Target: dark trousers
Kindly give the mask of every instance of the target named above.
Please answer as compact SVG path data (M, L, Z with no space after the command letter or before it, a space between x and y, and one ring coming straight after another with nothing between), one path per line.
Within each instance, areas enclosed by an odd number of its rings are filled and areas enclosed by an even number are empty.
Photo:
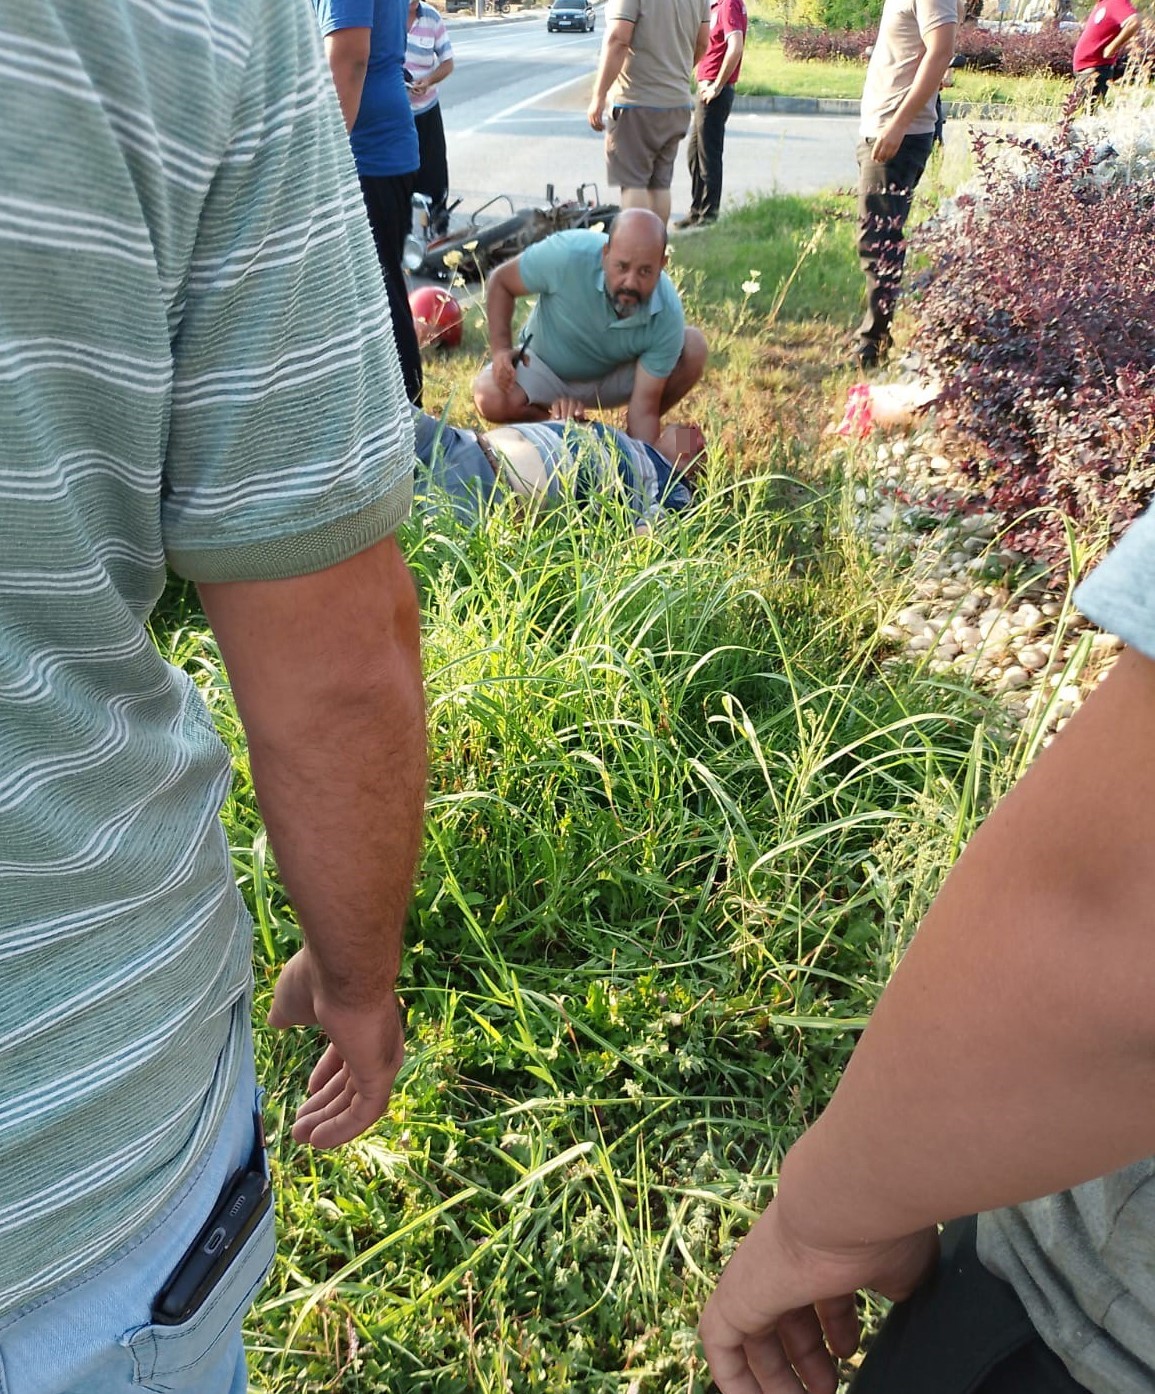
M420 151L420 166L414 178L414 190L426 196L431 202L432 229L435 235L444 235L447 229L447 206L449 182L446 140L441 109L438 101L431 109L414 115Z
M867 309L858 331L859 343L886 346L899 292L905 258L904 230L915 190L924 170L933 146L933 133L906 136L892 159L883 165L872 159L873 138L860 141L857 150L859 168L857 249L867 288Z
M422 404L423 374L419 346L408 300L402 258L404 242L410 228L414 175L410 174L388 176L360 176L360 182L390 307L394 337L408 397L415 406Z
M697 95L687 146L688 163L692 186L691 216L697 219L714 219L718 215L722 195L724 130L734 101L734 87L730 83L708 104Z
M849 1394L1088 1394L1037 1334L1012 1287L985 1269L976 1252L976 1221L974 1217L949 1224L942 1235L942 1251L938 1270L910 1299L894 1306L852 1384Z
M1125 65L1125 59L1117 64L1113 63L1098 67L1083 70L1075 74L1075 86L1079 96L1079 105L1089 110L1097 106L1108 93L1110 82L1121 76Z

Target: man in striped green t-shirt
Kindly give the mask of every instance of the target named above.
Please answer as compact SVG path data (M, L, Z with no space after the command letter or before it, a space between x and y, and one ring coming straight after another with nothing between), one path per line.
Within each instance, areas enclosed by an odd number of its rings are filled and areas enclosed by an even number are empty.
M411 502L412 435L385 301L341 119L308 7L279 0L0 0L0 821L0 1387L18 1394L109 1394L142 1386L222 1394L246 1388L239 1321L271 1258L272 1238L253 1118L249 924L218 815L230 778L228 756L191 681L161 660L144 629L169 567L198 583L247 733L254 784L307 945L281 972L271 1021L320 1026L330 1041L293 1130L297 1140L330 1147L358 1135L382 1114L403 1050L393 982L419 833L424 769L423 714L415 591L392 534ZM261 1181L248 1200L255 1225L198 1284L162 1291L232 1178L250 1169Z

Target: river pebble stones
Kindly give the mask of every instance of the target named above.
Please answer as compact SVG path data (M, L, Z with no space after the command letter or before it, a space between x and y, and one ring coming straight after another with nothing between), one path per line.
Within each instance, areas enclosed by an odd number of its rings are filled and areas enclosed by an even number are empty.
M892 651L885 663L917 661L938 674L958 673L998 695L1009 717L1017 723L1042 722L1049 733L1062 728L1092 687L1106 675L1123 644L1116 637L1093 628L1074 610L1061 583L1048 582L1024 555L999 545L1004 522L999 514L974 508L966 481L926 432L874 445L867 481L855 488L855 516L873 552L901 564L911 582L909 598L880 628L880 636Z

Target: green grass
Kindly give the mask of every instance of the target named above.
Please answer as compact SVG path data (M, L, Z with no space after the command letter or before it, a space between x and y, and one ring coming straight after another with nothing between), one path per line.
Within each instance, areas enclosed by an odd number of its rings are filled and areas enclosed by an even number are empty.
M771 202L756 200L731 212L706 238L697 233L677 240L672 249L673 273L681 279L683 292L702 311L716 316L732 332L737 316L742 316L742 327L756 335L773 309L775 322L823 319L840 322L861 293L861 277L853 244L854 199L847 195L831 195L825 198L781 196ZM761 289L748 298L742 288L753 278L760 280Z
M786 58L781 45L781 22L751 16L739 87L743 95L860 99L865 73L865 63L848 61L822 62L799 62ZM1032 115L1060 108L1070 92L1069 80L1045 77L1014 78L1003 75L962 70L953 74L953 83L944 95L948 102L1014 105L1018 112Z
M830 200L764 200L678 247L690 315L709 328L716 366L696 405L711 426L714 456L695 512L651 536L636 536L621 513L551 514L529 529L501 510L475 533L447 521L408 524L403 541L422 591L431 750L428 831L402 969L410 1052L387 1118L367 1137L331 1155L293 1145L286 1128L317 1047L302 1033L258 1032L281 1230L278 1264L248 1323L254 1388L263 1391L569 1391L646 1394L707 1389L692 1330L713 1275L769 1194L783 1150L820 1108L918 917L1017 758L983 697L917 668L881 668L878 631L907 596L907 580L863 546L851 522L852 475L864 464L819 453L824 357L859 303L846 226ZM254 913L259 1022L278 966L299 941L259 827L239 728L215 648L188 588L172 588L156 623L163 645L195 674L217 715L239 772L225 816L240 882ZM482 337L471 322L466 352L431 363L429 398L462 416ZM763 289L741 288L756 265Z

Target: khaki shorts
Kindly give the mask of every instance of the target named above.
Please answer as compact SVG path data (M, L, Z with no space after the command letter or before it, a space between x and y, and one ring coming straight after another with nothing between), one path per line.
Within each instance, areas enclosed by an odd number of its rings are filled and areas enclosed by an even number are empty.
M567 381L555 374L537 353L530 352L527 360L518 364L516 371L517 383L525 391L530 404L547 407L564 397L574 398L590 408L609 408L628 404L632 395L637 362L631 361L620 365L601 378L589 381Z
M605 143L608 184L623 189L668 190L671 186L678 145L686 134L692 114L692 108L614 107L607 123Z

